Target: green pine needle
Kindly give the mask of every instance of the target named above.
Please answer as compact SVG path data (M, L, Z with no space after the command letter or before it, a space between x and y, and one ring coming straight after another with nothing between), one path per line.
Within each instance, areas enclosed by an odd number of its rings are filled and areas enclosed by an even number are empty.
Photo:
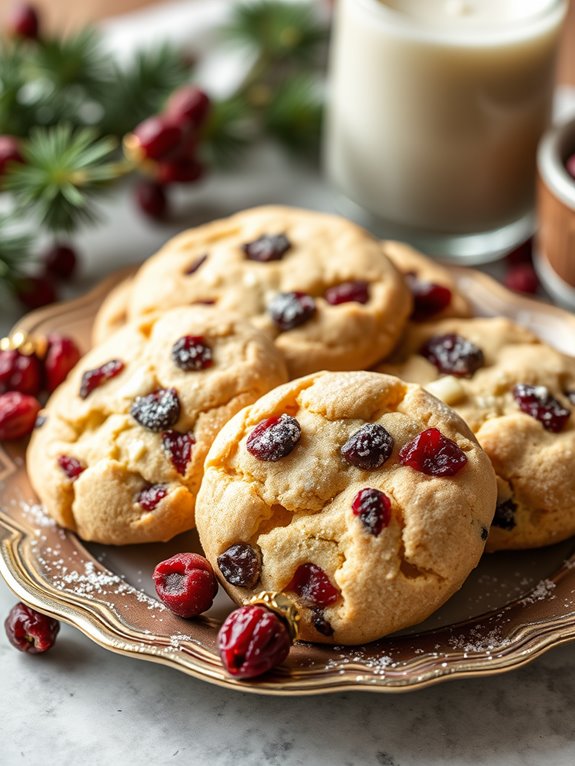
M32 210L40 223L53 231L71 232L81 224L93 221L98 217L94 208L94 197L105 189L106 185L123 174L126 169L119 162L112 162L112 154L117 147L116 140L109 138L98 138L96 132L90 129L75 130L69 125L63 124L50 129L37 128L32 133L29 140L23 143L24 164L13 166L6 178L6 188L14 193L17 211L25 211L28 216Z
M241 153L248 145L253 133L253 128L250 121L250 113L249 108L241 98L231 98L223 101L214 102L206 124L202 132L201 143L201 148L208 163L225 168L236 162Z
M112 77L113 71L110 61L110 56L106 53L99 36L93 29L86 28L73 35L60 38L43 39L35 49L35 55L30 55L30 69L37 82L47 88L57 97L62 90L68 88L82 89L93 98L102 93L113 83Z
M263 115L264 123L267 132L282 144L285 148L294 153L317 156L321 134L322 118L322 100L318 85L310 76L301 75L287 80L275 90L273 97Z
M29 257L32 243L32 237L15 231L11 219L8 215L0 215L0 281L12 283L21 273L20 264Z

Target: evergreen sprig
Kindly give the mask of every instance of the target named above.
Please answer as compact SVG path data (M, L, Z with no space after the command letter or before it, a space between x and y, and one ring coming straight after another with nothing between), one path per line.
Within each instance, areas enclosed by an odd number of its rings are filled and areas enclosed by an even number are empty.
M15 231L11 218L7 215L0 215L0 283L9 283L14 284L21 274L21 264L29 257L32 241L32 237L22 233Z

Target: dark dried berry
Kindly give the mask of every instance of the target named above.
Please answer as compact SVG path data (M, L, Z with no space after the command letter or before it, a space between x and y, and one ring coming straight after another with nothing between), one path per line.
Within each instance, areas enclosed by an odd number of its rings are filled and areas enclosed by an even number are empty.
M36 396L40 392L41 384L41 362L35 354L26 355L15 349L0 351L0 394L9 391L17 391L22 393Z
M286 623L276 614L260 604L252 604L235 609L225 620L218 634L218 648L223 665L230 674L238 678L251 678L261 675L285 660L291 647L291 638Z
M38 654L48 651L54 644L61 625L58 621L46 615L40 613L20 602L12 607L4 623L6 634L11 644L18 650L32 654Z
M146 487L140 491L136 498L136 502L142 506L147 511L152 511L158 506L161 500L167 496L168 492L167 486L162 484L156 484Z
M86 468L77 458L65 455L60 455L58 458L58 465L64 472L68 478L72 481L76 480L80 474L84 472Z
M192 433L180 433L174 430L169 430L162 433L162 445L164 449L169 456L177 472L181 475L185 475L189 464L192 458L192 448L195 443L195 439Z
M194 274L204 263L207 259L209 255L205 254L198 257L188 266L184 272L184 275L188 276Z
M180 415L180 404L177 392L173 389L159 389L145 396L137 397L132 406L130 412L133 418L141 425L151 431L158 432L165 430L169 428L176 423Z
M545 386L535 386L527 384L518 384L512 390L513 396L522 411L542 423L543 427L547 430L555 433L561 431L570 417L570 411L561 404L549 391Z
M171 352L173 361L177 367L185 371L199 371L213 366L213 354L212 349L206 342L204 336L197 336L187 335L178 339L172 348Z
M159 563L154 569L153 578L157 594L161 601L173 612L181 617L188 618L194 617L206 611L211 607L218 588L218 584L211 565L203 556L193 553L179 553Z
M406 273L405 278L408 286L412 294L413 300L413 307L411 319L415 321L424 321L435 316L450 305L452 298L452 291L446 286L420 279L413 273Z
M362 304L366 304L369 299L369 283L359 280L341 283L331 287L326 290L324 296L326 301L331 305L338 305L349 302L356 302Z
M380 468L392 454L394 443L393 438L385 428L378 424L368 423L355 432L346 442L341 449L341 453L344 459L352 465L363 470L372 470Z
M273 298L268 306L268 310L273 321L280 330L285 331L293 329L307 322L315 314L316 308L314 299L306 293L295 291L296 292L279 293Z
M336 602L340 597L340 591L332 584L324 570L318 566L312 563L307 563L299 566L289 584L287 585L286 590L295 592L306 606L313 607L326 607Z
M114 359L97 368L84 372L82 376L79 395L84 400L94 390L109 380L114 378L124 370L125 366L121 360Z
M373 488L364 488L355 497L352 504L352 508L353 514L357 516L369 534L378 537L381 531L389 525L391 518L391 500L382 492Z
M330 637L334 634L334 630L330 623L326 618L322 609L314 609L312 613L311 621L314 628L321 634L325 636Z
M288 238L283 234L277 234L275 235L264 235L252 242L244 244L242 248L248 259L259 262L265 263L273 261L281 260L285 254L290 250L291 244Z
M513 500L510 498L497 504L495 514L492 522L492 526L508 531L512 530L516 525L516 520L515 515L517 507Z
M246 543L238 543L231 546L222 553L217 559L218 566L223 576L227 582L237 587L252 588L259 582L261 574L261 558L259 553L250 545Z
M254 428L247 439L246 446L249 453L261 461L275 462L290 454L297 444L301 436L301 427L296 419L286 414L279 416L273 416L262 421Z
M399 453L399 460L402 465L411 467L427 475L442 477L455 475L467 464L467 456L456 443L446 437L435 427L422 432L410 442L404 445Z
M433 336L420 348L419 353L437 368L442 373L460 377L472 377L474 373L484 365L484 355L481 349L470 341L454 333L450 333L445 335Z

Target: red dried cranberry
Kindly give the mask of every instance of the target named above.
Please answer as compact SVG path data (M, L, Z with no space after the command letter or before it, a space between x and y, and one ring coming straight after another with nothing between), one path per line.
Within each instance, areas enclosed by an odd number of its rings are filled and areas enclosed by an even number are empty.
M344 459L352 465L363 470L372 470L380 468L392 454L394 443L393 438L385 428L378 424L368 423L362 427L351 436L341 448L341 453Z
M356 302L362 304L366 304L369 299L369 286L367 282L359 280L357 281L344 282L326 289L324 296L325 300L331 305L338 305L349 302Z
M185 475L188 466L192 458L192 448L195 443L195 439L192 433L180 433L174 430L169 430L162 433L162 446L169 456L177 472L181 475Z
M455 475L467 464L467 457L461 448L454 442L446 437L437 428L431 428L422 432L410 442L404 445L399 453L399 460L402 465L411 467L427 475L442 477Z
M18 139L12 136L6 135L0 135L0 180L4 175L7 168L10 163L23 163L24 160L20 151L20 145Z
M65 280L70 279L76 270L77 262L77 256L75 250L69 245L61 243L56 243L44 253L42 259L47 272L57 278Z
M143 179L137 184L135 192L136 200L141 210L149 217L155 220L162 220L166 217L168 210L168 201L164 187L160 184L154 181Z
M153 511L158 506L162 499L166 497L168 493L168 489L166 485L160 484L154 484L146 487L140 491L136 498L136 502L142 506L147 511Z
M391 518L391 500L382 492L373 488L364 488L355 497L352 504L352 508L353 514L357 516L363 525L370 534L376 537L389 525Z
M307 563L299 566L289 584L287 585L286 590L295 592L306 606L313 607L326 607L336 602L340 597L340 592L331 582L323 569L312 563Z
M77 458L66 455L60 455L58 458L58 465L64 472L68 478L72 481L76 480L86 469L86 468Z
M569 175L574 179L575 179L575 154L572 154L567 160L565 164L565 167Z
M69 373L77 363L81 356L79 348L71 338L56 333L52 333L47 336L48 344L46 355L44 361L44 367L46 387L49 392L53 391L65 380Z
M20 602L12 607L4 623L6 634L11 644L20 651L35 654L43 653L51 649L55 642L60 628L59 621L41 613Z
M503 280L506 287L514 291L529 294L535 294L539 287L539 279L533 266L528 263L521 263L516 265L510 266Z
M218 556L217 560L218 566L222 574L226 581L235 586L247 588L253 588L259 582L261 574L261 556L252 546L247 543L237 543L231 546Z
M57 300L57 294L53 283L48 276L44 275L26 276L21 280L16 287L16 296L23 305L31 309L39 308L52 303Z
M213 355L211 347L207 344L203 336L198 336L186 335L177 340L173 346L171 352L173 361L177 367L185 371L199 371L213 366Z
M33 5L26 3L18 3L13 9L8 18L6 30L9 36L22 39L35 40L39 40L40 26L39 17L38 13Z
M194 617L206 611L211 607L218 588L218 584L210 563L202 555L191 553L179 553L159 563L154 569L153 578L157 594L161 601L174 613L184 618Z
M170 121L160 116L152 116L143 121L134 129L133 134L136 139L138 150L143 158L155 160L160 160L166 157L177 148L180 143L182 135L181 129Z
M99 367L83 372L79 394L82 399L86 399L92 391L104 384L104 383L117 376L124 370L125 366L121 360L113 359Z
M10 391L0 395L0 440L5 441L18 439L28 435L32 432L38 414L40 410L40 405L36 398L16 391Z
M159 389L147 395L137 397L130 410L132 417L142 426L154 432L159 432L169 428L176 423L180 415L180 402L175 389Z
M15 349L0 351L0 392L17 391L35 396L39 393L41 386L41 362L35 354L26 355Z
M280 260L291 248L291 243L287 237L283 234L277 234L275 235L264 235L257 239L249 243L244 244L242 248L248 259L263 263Z
M561 431L571 414L549 391L545 386L535 386L527 384L517 384L511 392L521 411L527 414L542 423L543 427L547 430L555 433Z
M491 525L507 531L512 530L516 525L516 520L515 515L517 507L513 500L510 498L497 504L495 514Z
M334 630L330 623L326 618L323 610L319 609L314 609L312 613L311 621L314 628L321 634L325 636L330 637L334 634Z
M515 248L506 255L506 260L509 264L514 265L519 264L532 263L533 238L530 238Z
M185 275L188 276L193 274L204 264L209 255L205 254L200 256L193 261L187 268L184 272Z
M166 113L172 122L182 127L198 127L203 123L207 116L210 109L210 100L208 96L204 91L197 87L192 85L188 85L180 88L171 95L166 106Z
M447 286L420 279L413 273L406 273L405 278L408 286L412 294L413 300L413 307L411 319L415 321L424 321L438 314L450 305L452 298L452 292Z
M273 297L267 308L273 321L281 331L286 331L299 326L307 322L315 314L316 308L314 299L306 293L295 291L296 292L279 293Z
M177 157L172 159L161 161L157 166L155 175L157 180L160 184L165 185L176 183L193 183L199 180L203 177L205 170L203 163L198 159L191 157Z
M290 454L297 444L301 436L301 427L296 419L286 414L279 416L273 416L262 421L254 428L247 439L246 446L249 453L261 461L275 462Z
M284 661L288 655L291 645L291 640L287 626L279 616L262 605L253 604L241 607L233 611L225 620L218 634L218 649L225 669L233 676L244 679L259 676Z
M433 336L420 348L419 353L437 368L440 372L458 377L472 377L474 373L484 365L484 356L482 350L473 343L465 338L454 333L449 333L443 335Z

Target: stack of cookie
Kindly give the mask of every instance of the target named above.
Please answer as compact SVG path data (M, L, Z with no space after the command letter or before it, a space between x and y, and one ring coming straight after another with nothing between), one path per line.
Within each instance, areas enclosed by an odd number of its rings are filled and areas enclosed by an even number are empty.
M86 539L115 544L166 540L196 523L204 551L231 597L241 603L262 589L287 592L301 607L303 639L331 643L362 643L423 620L459 588L488 545L492 549L543 545L575 534L575 477L569 473L574 449L575 361L556 352L505 319L471 319L469 308L445 270L404 245L377 241L356 225L332 215L266 206L191 230L174 239L107 298L95 322L95 346L47 404L45 424L33 435L28 454L31 481L51 516Z

